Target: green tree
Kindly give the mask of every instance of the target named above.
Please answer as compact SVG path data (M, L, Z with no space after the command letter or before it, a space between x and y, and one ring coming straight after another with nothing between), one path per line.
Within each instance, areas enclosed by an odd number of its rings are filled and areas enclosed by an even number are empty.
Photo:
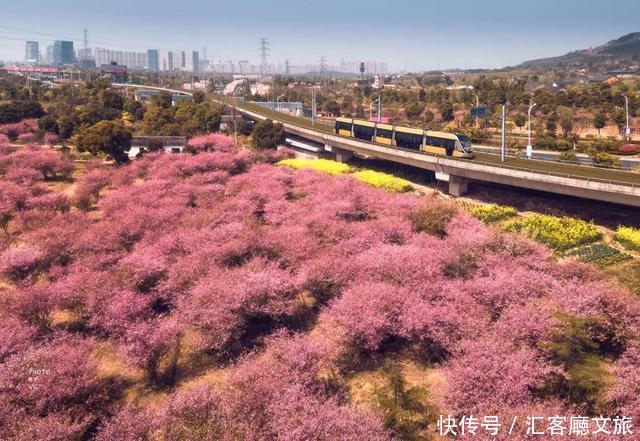
M339 116L340 114L340 105L334 100L330 100L326 102L325 102L323 106L323 110L331 115L335 116Z
M422 113L424 110L425 106L423 103L417 102L410 102L405 108L405 112L407 116L411 119L415 119L419 117Z
M435 420L436 416L435 408L426 404L426 391L419 387L409 387L399 365L395 363L387 363L384 368L385 374L385 384L374 389L375 404L383 414L385 426L396 433L403 440L419 441L432 439L428 433L429 422Z
M206 97L204 92L202 91L195 91L193 94L193 99L194 103L199 104L204 102Z
M252 131L253 145L260 149L273 149L283 142L284 142L285 134L283 125L279 123L275 123L275 125L271 119L267 119L256 123Z
M143 104L138 101L134 100L126 100L123 107L124 111L129 113L133 116L135 120L139 121L143 119L145 112L145 108Z
M600 136L600 130L606 126L607 121L607 117L605 113L601 111L600 111L595 114L593 122L593 126L597 129L598 136Z
M145 135L158 135L162 131L164 126L174 123L173 114L171 107L166 108L159 104L154 102L148 105L148 106L142 121L142 130Z
M565 138L573 131L574 122L573 111L571 108L564 106L558 106L556 111L559 125Z
M442 119L444 122L448 122L453 121L454 117L454 111L453 107L449 104L448 104L443 107L441 111L442 115Z
M160 93L152 97L152 103L166 109L170 109L171 108L173 99L171 93L165 91L161 91Z
M610 383L610 375L607 369L607 357L616 351L615 344L609 341L598 341L599 332L607 328L606 319L597 317L577 317L565 314L557 314L560 326L548 341L542 343L541 347L548 352L555 363L563 368L545 387L545 391L554 396L562 396L574 404L587 407L592 413L602 411L603 392Z
M38 120L38 126L40 130L47 132L53 132L58 133L58 125L56 119L51 115L45 115Z
M516 126L520 128L522 128L526 125L527 121L527 117L525 117L525 115L518 113L520 114L515 115L514 119L513 120Z
M78 124L78 116L74 113L59 116L57 123L59 135L64 139L69 139L74 133Z
M554 136L556 136L557 126L557 122L558 118L556 113L552 112L547 118L545 123L545 127L549 135Z
M123 163L128 161L127 153L130 148L132 135L122 122L110 121L101 121L92 126L85 128L75 137L74 142L79 151L88 151L95 155L102 153L107 155L114 159L117 163Z

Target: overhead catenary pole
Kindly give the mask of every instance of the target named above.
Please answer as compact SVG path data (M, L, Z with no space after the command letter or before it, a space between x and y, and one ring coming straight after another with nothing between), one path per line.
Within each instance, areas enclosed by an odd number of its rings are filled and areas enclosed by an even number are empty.
M532 151L531 130L531 117L533 108L538 104L534 103L529 106L528 111L528 142L527 147L526 154L529 159L532 157Z
M378 104L377 111L377 122L380 123L381 121L381 96L379 95L377 99Z
M503 162L505 161L506 151L506 104L502 106L502 122L501 143L501 161Z
M312 106L311 113L312 125L315 125L315 121L316 105L316 100L315 89L312 89Z

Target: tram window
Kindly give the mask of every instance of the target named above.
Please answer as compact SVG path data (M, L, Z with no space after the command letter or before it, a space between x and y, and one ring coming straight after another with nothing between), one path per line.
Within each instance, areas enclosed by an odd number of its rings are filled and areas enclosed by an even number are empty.
M359 139L366 140L370 141L372 139L374 132L374 128L370 127L354 125L354 136Z
M351 131L351 123L342 122L338 121L336 124L337 129Z
M397 146L405 148L414 149L418 150L422 144L423 138L421 135L409 134L400 132L396 132L395 138Z

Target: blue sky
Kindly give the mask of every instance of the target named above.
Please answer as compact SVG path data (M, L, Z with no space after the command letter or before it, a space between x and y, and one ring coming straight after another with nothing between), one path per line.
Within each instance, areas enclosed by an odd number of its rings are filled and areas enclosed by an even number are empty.
M320 56L326 56L329 64L338 64L340 59L387 61L391 68L412 70L508 66L530 59L564 54L569 51L594 46L631 32L640 31L640 0L591 1L587 0L422 0L351 1L347 0L263 0L225 1L185 0L168 2L148 0L26 0L20 1L2 0L0 7L0 59L19 60L24 56L24 40L35 39L45 46L55 39L73 39L80 47L83 27L89 29L89 45L127 50L143 50L149 48L200 49L205 45L209 59L258 61L258 38L264 36L271 41L271 62L277 63L289 58L294 65L319 62Z

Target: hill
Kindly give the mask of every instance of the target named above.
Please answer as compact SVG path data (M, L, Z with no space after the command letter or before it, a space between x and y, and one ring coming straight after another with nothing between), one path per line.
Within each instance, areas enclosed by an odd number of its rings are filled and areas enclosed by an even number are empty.
M593 48L574 51L561 56L527 61L516 67L527 69L547 69L558 68L589 69L593 71L616 70L637 70L640 66L640 32L629 34L607 43Z

